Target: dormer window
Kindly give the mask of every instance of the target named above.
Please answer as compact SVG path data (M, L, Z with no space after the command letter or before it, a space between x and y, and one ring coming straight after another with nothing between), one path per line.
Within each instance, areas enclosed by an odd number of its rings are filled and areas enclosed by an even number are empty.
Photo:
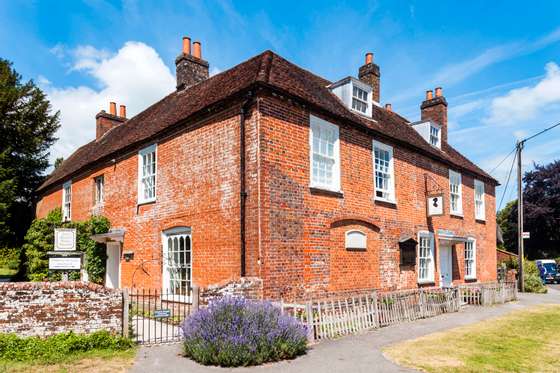
M334 94L351 110L364 115L371 117L372 109L372 88L367 84L359 80L352 77L348 77L330 85L329 87Z
M440 129L432 125L430 127L430 144L433 146L439 147L440 139Z
M359 111L363 113L367 113L368 107L368 93L364 90L356 86L353 86L352 109Z
M441 134L442 130L440 125L431 121L422 121L418 122L411 123L411 125L424 139L427 142L432 146L436 147L441 149Z

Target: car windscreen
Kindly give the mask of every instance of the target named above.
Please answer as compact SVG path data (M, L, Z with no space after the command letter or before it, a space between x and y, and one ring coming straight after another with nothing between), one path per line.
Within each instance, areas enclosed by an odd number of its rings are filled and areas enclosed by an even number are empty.
M543 267L545 268L547 274L548 273L555 273L557 272L557 268L556 264L552 263L543 263Z

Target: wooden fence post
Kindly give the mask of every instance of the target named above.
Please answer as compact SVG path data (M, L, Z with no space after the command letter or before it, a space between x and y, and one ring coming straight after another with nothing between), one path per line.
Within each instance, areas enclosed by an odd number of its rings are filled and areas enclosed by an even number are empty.
M377 291L374 291L372 297L373 304L374 318L374 324L376 328L379 328L380 326L380 321L378 303L378 298Z
M200 290L198 286L197 285L193 285L192 292L192 305L191 314L199 310L199 302Z
M122 315L122 336L126 338L130 338L129 331L129 323L130 301L128 289L126 289L126 288L122 290L122 308L123 306Z
M307 338L309 342L313 343L315 338L314 335L314 328L313 311L312 302L307 300L306 305L306 314L307 334Z

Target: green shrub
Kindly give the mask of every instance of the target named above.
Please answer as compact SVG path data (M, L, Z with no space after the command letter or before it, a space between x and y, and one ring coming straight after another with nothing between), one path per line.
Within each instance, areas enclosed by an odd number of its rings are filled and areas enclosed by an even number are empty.
M86 253L86 269L89 276L89 280L95 283L103 283L105 274L106 253L105 246L90 239L90 235L109 232L110 224L107 218L100 216L93 216L89 220L81 222L62 222L61 208L52 211L44 218L34 220L25 237L25 244L23 245L27 258L26 268L27 270L27 276L31 281L56 280L60 279L60 273L49 273L47 252L54 250L54 228L60 227L71 228L76 228L77 232L77 250ZM69 279L79 279L79 272L72 272Z
M134 347L134 342L130 339L117 336L111 334L107 331L99 331L91 334L76 334L72 332L58 334L47 338L33 337L27 337L23 338L13 334L0 334L0 360L16 361L27 362L31 361L45 363L53 363L62 360L67 359L70 355L95 350L127 350Z
M4 267L14 271L18 270L20 262L19 258L20 254L20 249L16 248L0 247L0 267Z
M539 269L534 261L530 261L525 259L523 263L524 277L524 288L525 292L536 293L547 293L547 288L542 282Z

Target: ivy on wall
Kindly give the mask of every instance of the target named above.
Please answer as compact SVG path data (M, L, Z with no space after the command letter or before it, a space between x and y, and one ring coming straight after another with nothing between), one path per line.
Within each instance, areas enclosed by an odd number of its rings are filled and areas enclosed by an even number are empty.
M62 222L62 216L61 209L59 208L51 211L45 218L34 220L26 234L23 248L26 258L26 274L29 280L34 281L55 281L60 279L60 273L54 272L49 272L47 251L54 251L54 228L76 228L77 234L77 250L85 253L86 259L86 268L91 282L102 284L104 281L106 261L106 252L105 245L98 243L89 238L93 234L107 233L110 227L110 223L108 219L102 216L93 216L88 220L80 222ZM71 273L70 279L79 279L79 273L76 271Z

